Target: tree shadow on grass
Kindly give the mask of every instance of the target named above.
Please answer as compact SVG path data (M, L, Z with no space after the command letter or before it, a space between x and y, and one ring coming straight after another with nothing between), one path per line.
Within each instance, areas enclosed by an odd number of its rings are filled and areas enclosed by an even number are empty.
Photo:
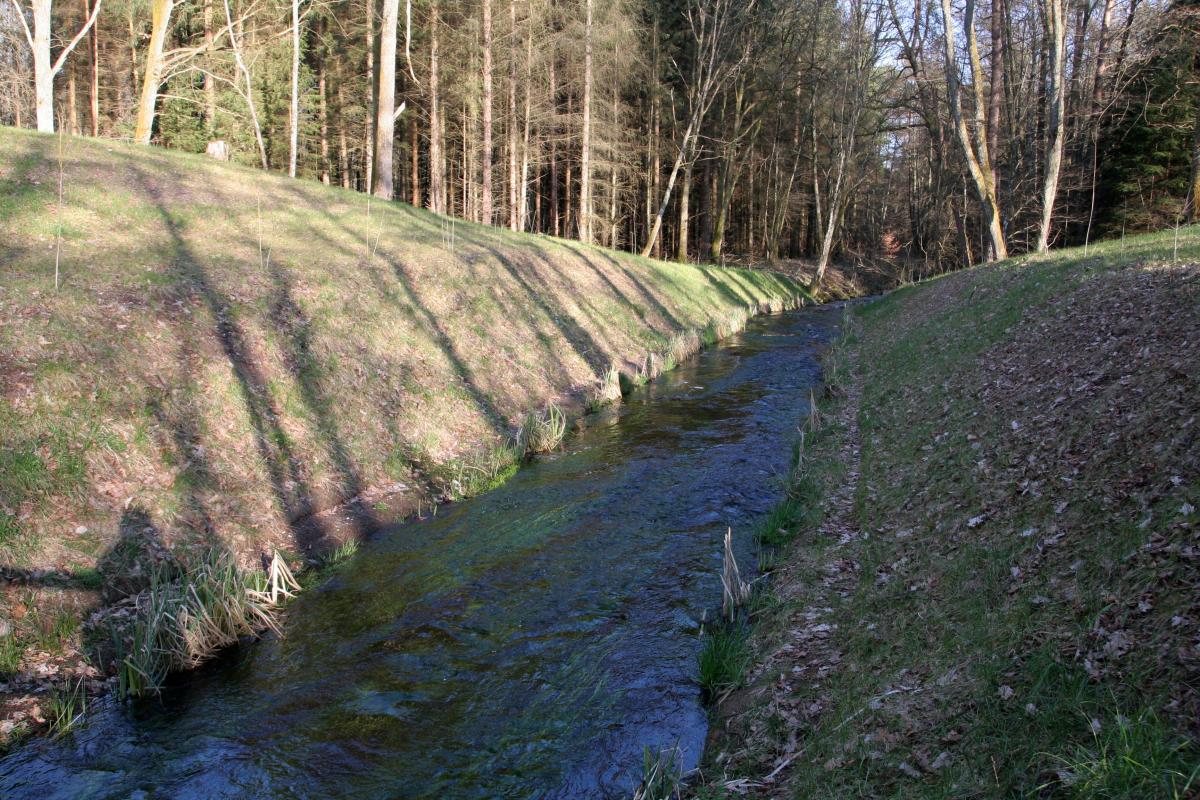
M176 273L178 290L201 301L212 319L212 332L232 372L253 432L255 448L268 473L270 485L280 511L291 528L295 545L307 551L326 545L327 533L313 516L316 509L307 482L307 472L295 453L289 436L281 424L281 416L268 381L251 356L247 338L237 318L237 312L232 302L210 279L186 241L182 224L172 213L160 187L136 167L132 169L142 191L154 203L172 245L172 270Z

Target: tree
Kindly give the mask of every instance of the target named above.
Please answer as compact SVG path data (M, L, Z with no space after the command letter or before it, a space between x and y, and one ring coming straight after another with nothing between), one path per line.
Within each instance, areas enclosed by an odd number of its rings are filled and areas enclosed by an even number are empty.
M674 185L683 166L692 156L701 123L723 85L742 68L748 51L736 49L747 21L754 10L755 0L740 4L734 0L689 0L686 13L694 51L693 65L687 88L688 117L666 188L641 254L648 257L655 247Z
M164 46L174 4L173 0L151 0L151 37L147 53L134 138L136 142L146 145L150 144L159 92L162 82L164 63Z
M394 195L394 178L393 157L396 120L405 109L404 102L397 109L395 101L396 63L399 0L384 0L379 43L378 85L376 91L375 150L374 195L383 199L391 200Z
M492 113L493 100L492 25L491 0L482 0L483 69L482 74L483 87L482 104L482 176L480 214L480 221L490 226L493 222L492 170L493 166Z
M582 113L579 219L579 240L585 243L590 243L592 239L592 210L591 124L593 81L592 54L593 24L593 0L585 0L586 14L584 52L584 76Z
M975 0L967 0L964 21L973 89L974 125L970 131L962 113L961 80L957 68L954 18L950 0L941 0L944 24L945 70L953 126L986 217L993 257L997 259L1007 258L1007 251L991 158L986 133L983 69L974 24Z
M1065 0L1042 0L1048 32L1049 68L1048 115L1051 139L1048 148L1042 198L1042 214L1037 247L1038 252L1045 252L1049 248L1050 229L1059 183L1065 137L1065 96L1064 73L1066 52L1065 29Z
M300 0L291 0L291 30L292 52L290 76L289 139L289 177L296 177L299 139L300 97L299 81L301 58L301 23ZM395 0L385 0L385 2L395 2Z
M62 69L69 55L95 23L101 7L101 0L97 0L84 24L70 41L60 52L57 59L51 64L51 34L52 0L31 0L31 9L33 20L32 32L25 17L25 10L17 0L12 0L28 44L33 55L34 67L35 99L37 130L44 132L55 131L54 108L54 78Z

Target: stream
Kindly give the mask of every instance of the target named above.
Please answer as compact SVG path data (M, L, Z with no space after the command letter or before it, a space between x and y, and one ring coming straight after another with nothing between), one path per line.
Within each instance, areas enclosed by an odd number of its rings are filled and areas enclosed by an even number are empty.
M679 748L684 770L698 764L708 724L696 680L700 620L720 607L721 538L731 525L744 572L753 564L750 526L778 501L796 430L821 375L816 355L837 333L843 311L838 304L752 319L745 331L636 391L626 403L591 416L558 453L537 459L492 493L439 508L437 516L385 528L366 542L346 565L290 605L283 636L232 649L215 662L174 682L162 697L126 704L105 700L79 728L59 739L34 741L0 762L0 798L585 798L628 797L641 776L643 749Z

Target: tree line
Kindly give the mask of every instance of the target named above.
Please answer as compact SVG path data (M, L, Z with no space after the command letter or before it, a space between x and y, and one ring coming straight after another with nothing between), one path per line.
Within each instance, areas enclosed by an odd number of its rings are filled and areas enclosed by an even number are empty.
M200 152L219 141L235 160L481 222L688 261L807 259L820 275L834 261L924 273L1193 218L1200 177L1200 0L881 0L0 0L0 122Z

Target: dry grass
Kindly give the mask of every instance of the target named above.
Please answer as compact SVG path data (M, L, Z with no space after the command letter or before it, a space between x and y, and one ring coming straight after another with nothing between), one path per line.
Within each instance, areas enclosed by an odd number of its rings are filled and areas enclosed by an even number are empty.
M133 599L131 619L126 619L128 635L113 634L118 643L117 670L122 696L136 696L160 691L169 673L195 668L221 649L234 644L243 636L255 636L266 630L279 632L276 615L279 608L299 587L284 561L276 553L265 572L240 570L229 553L214 548L205 550L184 566L181 577L159 581Z
M557 404L550 403L540 412L530 412L523 425L519 438L526 454L546 453L555 449L561 444L566 432L566 417Z

